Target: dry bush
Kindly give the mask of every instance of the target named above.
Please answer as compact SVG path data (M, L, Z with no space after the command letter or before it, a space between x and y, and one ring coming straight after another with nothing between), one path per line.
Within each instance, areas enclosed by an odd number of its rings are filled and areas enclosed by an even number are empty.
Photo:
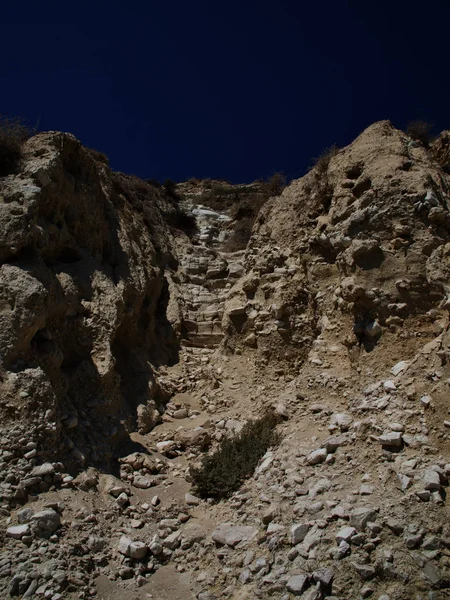
M198 231L197 223L194 215L186 212L179 204L179 197L176 192L176 184L168 180L162 185L157 182L150 180L143 180L135 176L127 175L120 173L113 173L112 178L117 192L125 196L136 211L143 214L145 223L157 222L156 212L155 211L158 206L167 224L172 228L186 233L189 237L193 237Z
M276 196L280 195L286 186L286 178L284 174L280 172L275 173L266 181L264 186L265 190L265 194L267 198Z
M107 156L103 153L97 150L90 148L85 148L88 152L96 162L100 162L106 165L107 166L109 166L109 160Z
M320 174L322 174L326 172L328 168L329 164L331 160L339 151L339 147L335 144L324 149L318 156L314 158L314 166L316 167Z
M174 210L166 214L166 219L168 223L172 228L176 229L185 233L190 237L192 237L198 233L198 227L196 219L193 214L189 213L178 205L174 206Z
M20 161L22 157L22 147L25 141L31 136L32 132L24 123L21 119L15 118L9 118L0 116L0 176L5 176L16 172Z
M235 225L231 235L226 241L223 246L224 252L234 252L245 249L251 236L252 228L256 216L252 215L241 219Z
M431 133L433 125L425 121L419 120L411 122L407 125L406 132L412 138L421 142L426 146L432 141L433 137Z
M239 433L230 438L225 436L214 453L204 457L200 468L191 468L190 472L195 490L200 496L220 498L225 497L234 491L248 478L252 475L260 459L267 451L269 447L276 445L279 441L279 436L275 429L278 419L273 412L268 412L260 418L254 421L248 421Z
M233 231L230 237L224 245L224 250L228 252L232 252L245 249L250 238L254 222L261 209L270 198L281 194L286 185L286 177L281 173L276 173L267 180L260 182L259 187L249 186L243 186L234 191L234 196L230 208L230 214L232 218L236 223ZM231 188L226 188L228 192Z

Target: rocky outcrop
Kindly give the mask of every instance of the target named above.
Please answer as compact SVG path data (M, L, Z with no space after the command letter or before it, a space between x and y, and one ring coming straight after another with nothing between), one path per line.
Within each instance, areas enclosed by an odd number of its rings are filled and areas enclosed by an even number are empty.
M382 121L367 129L351 146L321 158L312 171L267 202L259 214L247 250L230 252L227 243L253 200L267 201L258 184L242 186L210 181L160 186L112 172L67 134L42 134L28 141L20 174L0 180L0 257L1 378L0 386L0 592L11 597L86 598L259 598L263 600L376 598L380 600L441 599L450 587L448 496L450 477L448 389L450 385L448 131L427 147ZM278 445L270 448L242 487L216 504L192 488L188 469L209 452L271 408L276 412ZM231 452L230 465L247 458Z
M1 401L4 427L19 423L32 439L35 432L46 451L51 452L62 442L70 464L82 463L86 457L95 464L106 464L125 433L123 422L131 426L139 406L142 414L149 403L160 402L169 395L161 389L155 376L155 366L172 362L177 359L179 319L170 269L176 267L167 217L174 208L161 191L134 178L112 173L71 135L52 132L33 137L25 144L23 165L19 174L2 179L0 193L0 297Z
M450 206L449 202L450 182L443 169L445 138L444 133L431 151L385 121L370 126L349 146L323 161L304 177L291 183L280 196L269 201L261 211L246 253L246 274L233 290L227 302L223 325L227 333L227 347L232 349L246 344L258 348L261 356L304 360L318 335L327 328L339 327L340 338L350 348L363 344L372 348L381 335L416 322L418 316L435 309L434 320L445 314L449 290ZM442 158L436 163L437 152Z

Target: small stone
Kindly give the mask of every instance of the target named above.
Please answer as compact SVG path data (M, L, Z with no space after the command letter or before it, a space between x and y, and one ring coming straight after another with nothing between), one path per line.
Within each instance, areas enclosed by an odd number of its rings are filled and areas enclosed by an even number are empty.
M59 514L52 509L46 509L35 514L31 518L31 528L34 534L40 536L45 537L49 537L57 530L61 523L61 519Z
M125 506L129 503L129 499L126 493L125 492L121 492L123 493L120 493L116 500L116 504L120 507L124 507Z
M334 577L334 573L333 569L329 568L322 568L313 572L312 576L314 581L319 584L322 589L326 590L330 588Z
M423 407L427 409L428 408L431 406L432 399L431 396L427 395L425 395L420 398L420 401Z
M307 463L311 465L315 465L324 462L327 456L327 450L324 448L320 448L310 453L307 458Z
M147 478L142 476L136 475L133 478L133 486L134 486L141 489L147 489L152 486L151 485L151 481Z
M388 392L391 393L392 393L398 390L395 384L392 380L386 380L383 384L384 389Z
M353 527L343 527L336 535L336 540L339 545L342 541L344 541L348 543L351 539L357 532L355 528Z
M369 507L359 507L354 509L350 512L349 519L349 524L357 529L357 530L364 531L368 523L375 521L377 514L377 510L373 508Z
M249 526L236 526L226 523L222 523L212 534L213 541L222 545L226 545L233 547L242 542L250 542L255 538L258 532L256 528Z
M134 528L135 529L140 529L144 524L142 520L134 519L133 518L130 522L130 527Z
M355 562L351 562L352 565L360 577L365 581L373 579L375 575L375 571L374 567L371 566L366 564L360 564Z
M172 550L176 549L179 545L181 540L181 530L180 532L179 530L172 533L166 538L164 539L162 543L163 547L168 548Z
M348 430L353 420L349 414L345 413L336 413L332 415L330 422L330 427L337 427L344 432Z
M396 535L400 535L404 530L404 526L398 521L394 519L390 518L386 521L386 526Z
M125 536L123 536L119 541L118 547L118 551L125 556L129 556L129 549L132 542L133 541L129 538Z
M20 539L24 536L30 534L30 526L27 524L23 524L25 525L21 525L13 526L9 527L6 532L6 535L14 539Z
M431 496L431 492L428 490L420 490L415 492L417 497L421 500L425 502L427 502L430 500Z
M306 523L302 524L295 524L291 526L290 533L290 539L292 546L302 542L305 538L310 528L310 525Z
M33 516L33 512L32 510L28 508L24 508L24 509L19 510L17 514L17 519L20 523L24 523L29 522L32 516Z
M55 469L51 463L44 463L44 464L37 466L33 468L30 474L32 476L43 477L47 475L51 475L55 473Z
M278 505L272 505L267 509L265 510L262 516L262 521L264 525L268 525L277 515L279 511L279 509Z
M395 376L399 375L400 373L404 371L408 368L409 364L407 361L401 361L394 365L391 369L391 373Z
M338 550L338 554L337 558L343 558L349 554L350 552L350 547L349 543L343 540L339 543Z
M306 587L309 580L309 575L295 575L290 577L287 582L286 585L287 590L293 594L293 595L297 596L301 596Z
M186 493L185 496L185 500L186 504L194 506L198 506L201 502L201 500L197 497L189 493Z
M131 558L138 560L142 559L143 558L147 555L147 547L145 543L138 541L132 541L129 547L128 554Z
M370 323L364 328L364 332L368 337L373 339L376 338L381 335L382 331L382 328L378 322L378 321L375 320Z
M405 544L408 549L412 549L416 548L421 545L422 541L422 535L418 534L410 534L405 536L404 540Z
M184 419L188 418L188 412L186 408L180 408L182 409L175 410L172 415L174 419Z
M425 490L429 490L432 491L436 490L440 490L441 486L441 483L439 475L437 472L431 469L425 471L423 478L424 486Z
M378 439L382 446L388 448L393 448L397 449L402 447L402 434L396 431L378 437Z

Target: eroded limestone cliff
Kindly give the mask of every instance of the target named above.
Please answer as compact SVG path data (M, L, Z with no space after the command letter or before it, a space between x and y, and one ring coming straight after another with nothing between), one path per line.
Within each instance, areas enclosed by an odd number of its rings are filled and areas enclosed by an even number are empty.
M450 535L447 494L450 477L449 359L450 257L450 135L445 131L428 147L383 121L370 126L349 146L322 158L306 176L290 183L282 193L259 182L245 186L197 181L163 187L113 172L71 135L54 132L37 135L26 143L20 172L0 179L0 542L0 591L13 597L67 599L98 597L107 600L257 598L441 600L450 590ZM188 468L269 408L278 414L280 445L269 450L243 487L221 502L195 496ZM247 237L251 200L260 207L247 247L239 246Z

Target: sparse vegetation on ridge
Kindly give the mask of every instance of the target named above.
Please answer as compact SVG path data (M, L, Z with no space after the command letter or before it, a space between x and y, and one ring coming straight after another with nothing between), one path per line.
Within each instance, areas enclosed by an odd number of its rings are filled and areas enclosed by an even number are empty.
M18 167L22 154L22 147L24 143L32 134L31 130L20 118L9 118L4 116L0 116L0 176L4 176L15 173Z
M411 122L407 125L406 132L412 138L421 142L427 147L433 139L432 133L433 125L425 121L421 120L416 120Z

